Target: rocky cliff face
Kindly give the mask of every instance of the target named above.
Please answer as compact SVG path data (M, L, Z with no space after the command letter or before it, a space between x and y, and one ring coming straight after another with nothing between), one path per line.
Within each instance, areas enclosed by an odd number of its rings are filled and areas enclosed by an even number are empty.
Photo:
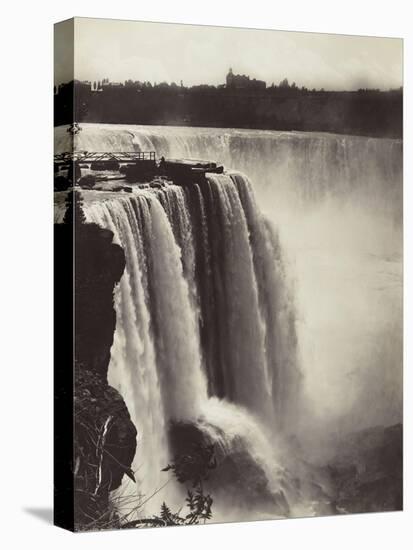
M104 380L100 374L86 369L84 365L78 364L75 371L75 394L74 401L75 423L74 433L75 443L75 461L74 465L75 483L75 528L98 529L108 527L114 519L109 506L109 493L120 486L124 475L135 481L133 473L130 468L136 449L136 430L130 418L127 408L121 395Z
M230 442L227 448L222 447L197 425L183 422L173 422L170 427L170 436L175 463L180 463L193 456L194 450L205 454L204 450L211 446L214 450L214 458L215 466L210 472L204 483L206 490L219 497L224 494L226 499L231 499L245 507L246 513L256 506L258 509L265 510L270 514L286 517L290 514L289 506L282 488L277 493L272 490L263 468L251 454L246 441L239 437Z
M116 315L113 302L113 294L114 286L120 281L125 265L124 253L120 246L112 243L113 233L94 224L81 224L76 227L75 236L75 340L75 363L82 363L87 369L99 374L106 379L114 333L116 325Z
M135 480L130 468L136 449L136 429L130 418L125 402L117 390L108 385L107 374L116 323L116 316L113 300L113 292L122 275L125 265L124 253L121 247L113 243L113 233L94 224L86 224L82 209L80 193L76 192L68 194L67 208L63 224L56 228L56 244L63 247L65 254L58 255L62 263L55 277L73 269L74 279L74 362L75 368L73 385L74 399L73 405L74 425L73 430L74 448L72 469L74 476L74 530L107 528L114 519L109 510L109 493L120 486L124 474ZM70 258L73 240L74 257ZM58 373L59 365L55 365Z

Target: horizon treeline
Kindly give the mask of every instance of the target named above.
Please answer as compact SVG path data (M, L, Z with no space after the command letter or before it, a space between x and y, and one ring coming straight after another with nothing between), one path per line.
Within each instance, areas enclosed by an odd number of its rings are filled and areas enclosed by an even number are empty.
M292 84L285 78L279 84L266 87L255 87L254 80L242 87L216 86L205 84L187 87L182 84L155 83L127 80L122 83L111 82L107 79L92 82L75 80L54 88L55 116L55 125L70 124L75 118L75 122L222 127L280 130L319 131L379 137L402 138L402 115L403 87L386 91L375 89L360 89L356 91L332 91L309 89Z

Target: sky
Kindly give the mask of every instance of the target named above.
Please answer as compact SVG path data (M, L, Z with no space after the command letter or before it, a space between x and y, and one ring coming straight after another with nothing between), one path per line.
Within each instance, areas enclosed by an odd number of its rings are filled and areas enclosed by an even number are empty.
M268 85L277 84L286 77L299 86L322 88L329 90L352 90L364 87L386 89L402 86L402 61L403 43L401 39L249 29L142 22L134 21L84 18L75 18L74 30L75 46L75 78L81 80L101 80L106 77L113 81L123 81L127 79L155 82L182 82L187 86L202 84L222 85L230 66L235 74L244 74L266 81ZM71 31L64 25L56 33L55 49L60 54L64 52ZM55 83L70 80L70 63L66 68L62 66L56 68Z

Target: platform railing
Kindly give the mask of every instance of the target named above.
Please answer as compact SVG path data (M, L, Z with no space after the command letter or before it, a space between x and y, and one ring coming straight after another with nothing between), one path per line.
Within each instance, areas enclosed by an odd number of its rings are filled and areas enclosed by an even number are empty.
M149 161L156 162L156 155L155 151L136 151L114 152L103 151L103 152L74 151L76 152L69 152L59 153L54 156L54 162L60 164L64 164L72 162L92 162L96 161L103 162L109 162L113 161L124 162Z

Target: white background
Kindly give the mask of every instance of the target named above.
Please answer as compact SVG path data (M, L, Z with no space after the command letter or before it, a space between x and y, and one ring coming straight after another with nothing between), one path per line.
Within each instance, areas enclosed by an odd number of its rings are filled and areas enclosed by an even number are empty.
M3 4L1 16L1 142L0 211L1 233L0 306L1 316L0 463L0 543L3 548L70 548L75 544L80 548L110 548L117 545L127 548L225 548L311 548L324 549L375 548L411 548L413 531L411 438L412 404L408 338L412 325L411 293L412 257L409 251L412 241L411 204L412 144L411 107L413 103L411 87L412 69L412 21L408 1L351 0L267 2L255 0L247 3L213 0L197 1L157 0L153 2L139 2L91 0L64 2L25 2L9 0ZM52 23L75 15L313 31L405 37L405 204L406 242L405 411L405 512L369 515L163 529L74 535L50 525L52 498L52 142Z

